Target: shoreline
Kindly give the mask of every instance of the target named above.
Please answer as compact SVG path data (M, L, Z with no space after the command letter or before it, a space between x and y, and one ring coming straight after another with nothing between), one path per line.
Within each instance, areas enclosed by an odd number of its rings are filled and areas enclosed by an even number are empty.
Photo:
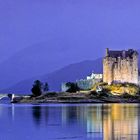
M27 96L19 96L15 97L11 103L15 103L24 104L24 103L29 104L40 104L51 103L56 104L54 103L73 104L88 104L105 103L140 103L140 96L133 96L129 95L128 97L119 96L115 95L108 96L108 97L103 95L101 96L84 93L66 93L60 94L62 93L56 93L56 95L49 93L50 94L45 94L37 97Z
M39 101L35 102L16 102L14 101L10 103L15 104L139 104L140 102L140 101L125 102L107 102L109 101L103 102L102 101L96 102L93 101L89 102L87 101L83 102L85 101L77 102L76 101L70 102L62 101L60 102L56 101L48 102L50 101L46 102L39 102L41 101L37 102Z

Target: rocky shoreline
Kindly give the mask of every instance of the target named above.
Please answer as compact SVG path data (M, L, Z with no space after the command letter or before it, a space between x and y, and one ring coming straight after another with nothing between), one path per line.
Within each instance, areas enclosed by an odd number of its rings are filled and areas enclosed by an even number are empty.
M33 104L50 103L140 103L140 95L136 95L134 96L126 94L120 96L116 95L105 94L101 95L96 95L92 93L88 92L90 93L58 93L52 92L54 93L49 93L36 97L31 96L33 95L27 96L23 96L15 97L12 102L13 103L26 103Z

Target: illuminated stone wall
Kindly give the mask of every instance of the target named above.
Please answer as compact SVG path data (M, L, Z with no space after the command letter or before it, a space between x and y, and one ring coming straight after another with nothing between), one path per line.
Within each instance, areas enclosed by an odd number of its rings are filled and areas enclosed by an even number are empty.
M135 51L134 50L131 56L123 57L112 57L108 55L110 54L106 54L106 55L103 60L103 81L109 84L114 83L123 83L125 82L138 84L138 53ZM123 54L123 51L122 52Z

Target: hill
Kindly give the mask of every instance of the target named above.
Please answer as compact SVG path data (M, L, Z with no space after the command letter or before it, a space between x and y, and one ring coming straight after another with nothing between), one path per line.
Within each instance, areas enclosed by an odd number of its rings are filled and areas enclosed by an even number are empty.
M11 57L4 61L5 62L0 63L0 89L3 89L11 86L23 80L28 79L35 76L53 72L54 71L72 63L78 62L83 60L86 59L86 56L84 57L79 54L82 52L70 49L70 47L69 46L66 50L65 44L62 42L57 41L57 42L52 43L51 46L48 42L44 42L37 44L35 44L24 49L18 52ZM70 44L68 45L72 45L74 44Z
M61 83L63 82L74 81L78 79L84 78L88 75L94 70L95 73L102 73L102 60L101 58L96 60L91 60L83 61L78 63L72 64L62 68L62 69L57 70L51 73L42 75L40 76L36 76L32 78L25 80L22 81L7 89L1 90L1 92L5 93L9 92L8 93L14 92L15 93L28 93L32 92L30 90L32 86L34 80L38 79L44 82L48 81L50 88L50 90L60 91L61 87Z

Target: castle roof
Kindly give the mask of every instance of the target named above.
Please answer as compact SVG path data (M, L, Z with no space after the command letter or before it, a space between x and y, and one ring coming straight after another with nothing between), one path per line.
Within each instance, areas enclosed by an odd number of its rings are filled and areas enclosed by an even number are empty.
M122 57L133 57L134 52L136 54L138 53L134 50L132 49L127 50L129 51L122 50L122 51L108 50L108 56L113 58Z

